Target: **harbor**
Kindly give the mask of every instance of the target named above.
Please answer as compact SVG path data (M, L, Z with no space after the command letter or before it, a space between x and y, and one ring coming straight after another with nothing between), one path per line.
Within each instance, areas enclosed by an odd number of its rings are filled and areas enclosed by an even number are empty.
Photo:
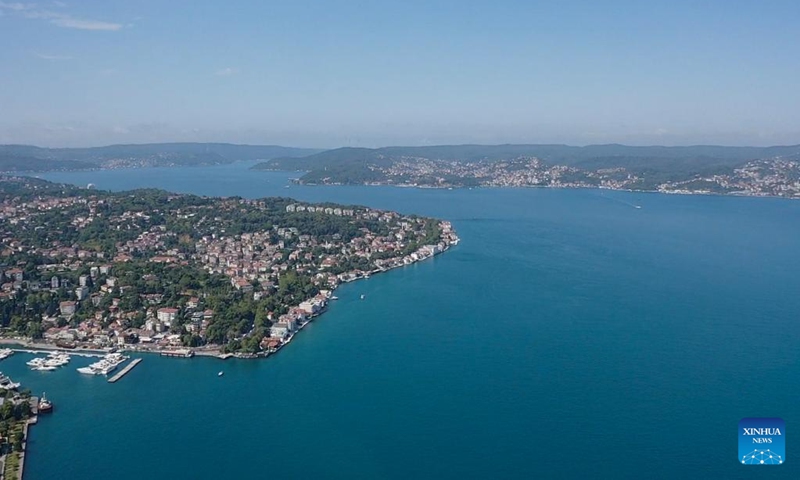
M108 380L109 383L115 383L123 377L139 364L142 360L141 357L133 360L120 371L110 378Z

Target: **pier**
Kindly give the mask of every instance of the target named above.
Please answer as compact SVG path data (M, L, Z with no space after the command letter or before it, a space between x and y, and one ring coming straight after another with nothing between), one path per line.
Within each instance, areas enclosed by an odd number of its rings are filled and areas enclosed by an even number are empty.
M107 380L110 383L115 383L128 373L142 361L141 357L133 360L119 372Z

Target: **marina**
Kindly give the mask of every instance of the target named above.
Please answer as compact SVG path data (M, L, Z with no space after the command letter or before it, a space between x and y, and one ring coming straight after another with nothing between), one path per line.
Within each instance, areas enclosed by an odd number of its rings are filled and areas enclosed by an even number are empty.
M120 371L116 374L107 380L110 383L115 383L128 373L142 361L141 357L133 360Z

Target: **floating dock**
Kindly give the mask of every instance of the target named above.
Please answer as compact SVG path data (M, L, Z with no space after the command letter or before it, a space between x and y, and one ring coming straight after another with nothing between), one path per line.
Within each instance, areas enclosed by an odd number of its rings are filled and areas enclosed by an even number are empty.
M110 383L115 383L132 370L136 366L142 361L141 357L133 360L119 372L107 380Z

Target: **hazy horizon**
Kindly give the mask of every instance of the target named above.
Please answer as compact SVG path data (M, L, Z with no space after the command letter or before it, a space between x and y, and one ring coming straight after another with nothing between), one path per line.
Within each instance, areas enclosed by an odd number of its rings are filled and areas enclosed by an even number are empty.
M343 145L328 147L316 147L304 145L286 144L242 143L223 141L159 141L157 142L138 142L67 146L61 145L50 146L33 144L17 143L0 143L0 147L17 146L57 149L85 149L132 145L149 145L188 144L220 144L261 147L268 146L325 151L346 148L356 148L375 149L413 147L437 147L480 146L527 145L536 146L553 145L579 148L612 145L619 145L625 147L661 148L666 147L684 148L707 147L755 148L800 146L800 142L793 144L736 145L716 144L678 144L674 145L654 144L644 144L638 145L634 144L614 142L586 144L574 144L549 142L537 143L474 143L432 144L406 145L392 144L373 146L351 146Z
M771 146L800 144L800 98L793 83L800 73L795 51L800 39L794 20L800 17L800 3L789 1L733 5L729 2L646 4L629 0L599 3L575 1L536 6L528 2L408 2L369 4L336 1L281 4L247 1L231 6L208 1L143 2L0 2L0 61L6 68L0 70L0 144L25 144L49 147L78 147L136 143L207 142L284 145L316 148L480 144L590 144Z

